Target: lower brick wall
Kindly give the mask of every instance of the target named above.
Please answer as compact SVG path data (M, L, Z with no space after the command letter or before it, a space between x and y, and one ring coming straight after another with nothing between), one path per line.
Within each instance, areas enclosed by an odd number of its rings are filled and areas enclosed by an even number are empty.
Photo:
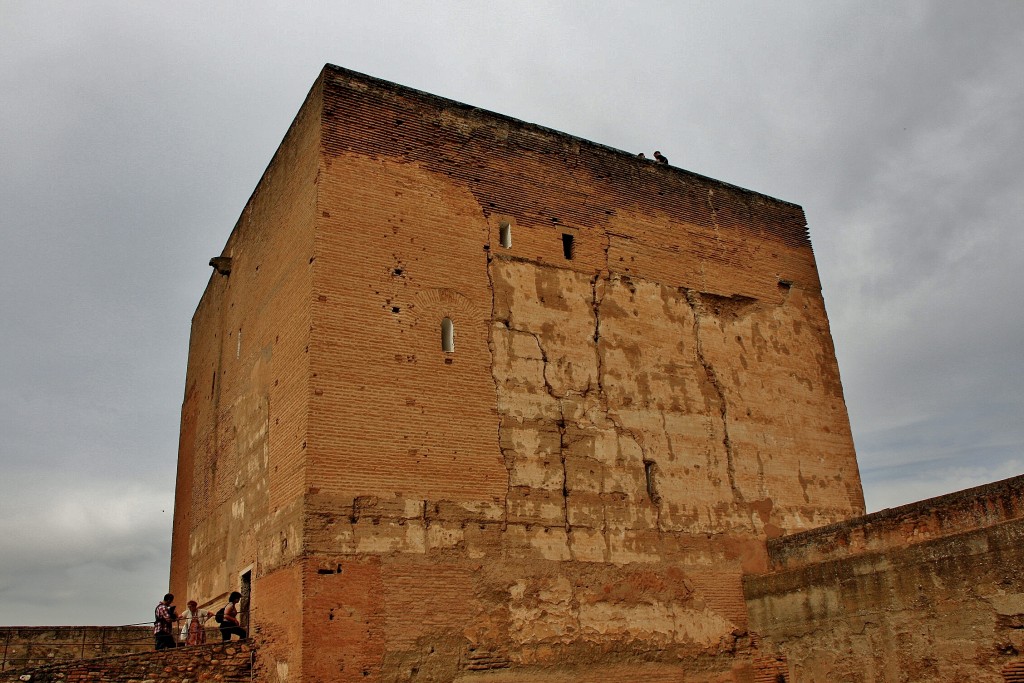
M160 681L164 683L187 683L206 680L227 683L246 683L261 679L258 671L254 671L255 649L249 641L222 643L135 654L82 659L30 669L8 670L0 674L0 683L20 683L25 680L34 683L136 683L140 681Z
M48 626L44 627L0 627L0 671L47 665L72 660L145 652L153 649L152 626Z
M1024 649L1024 581L1019 568L1024 565L1024 520L1015 520L880 553L864 553L744 579L751 630L763 637L765 649L783 654L792 680L811 683L902 681L929 683L1018 680Z

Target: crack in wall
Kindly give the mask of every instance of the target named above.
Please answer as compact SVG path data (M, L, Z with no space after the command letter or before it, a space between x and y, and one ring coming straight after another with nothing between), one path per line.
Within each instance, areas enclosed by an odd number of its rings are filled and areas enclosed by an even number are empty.
M611 287L620 281L620 276L599 269L589 277L593 323L591 338L594 345L594 377L582 388L570 386L558 371L562 362L560 340L545 340L545 333L512 325L509 320L493 321L488 340L493 357L501 356L496 346L507 335L528 335L536 345L536 356L528 352L527 358L542 361L538 380L543 381L543 391L557 407L557 417L549 413L544 422L557 428L560 474L548 464L550 474L561 479L562 505L562 525L539 523L530 524L553 529L563 527L567 535L567 549L570 558L576 559L570 497L572 484L567 459L572 446L568 422L579 410L578 400L596 391L596 403L586 402L598 414L581 418L580 428L587 431L592 420L597 420L593 427L600 430L611 429L619 439L629 439L633 445L621 441L618 447L620 454L634 449L626 468L640 467L640 481L648 480L647 497L653 509L654 528L660 533L665 533L665 502L658 489L659 463L646 440L651 434L632 428L608 405L605 384L608 359L603 353L602 307ZM684 293L694 317L693 330L697 359L707 378L706 387L713 387L708 397L717 396L722 427L721 440L726 457L726 467L730 488L737 503L745 501L736 481L733 447L729 431L729 410L724 387L713 364L704 353L701 325L705 317L712 314L697 290L679 290ZM613 555L613 540L610 536L613 510L606 500L607 484L604 474L596 487L602 502L598 528L602 536L604 556L608 562ZM502 448L502 453L509 476L504 509L506 527L513 512L510 508L517 457L535 458L536 453L520 453L514 448ZM492 289L492 318L496 315L499 293L494 290L494 283L501 280L495 270L503 261L489 254L488 275ZM504 394L500 371L491 370L498 397ZM668 461L677 460L676 447L666 435ZM668 432L666 412L659 409L663 434ZM506 329L494 328L494 322L503 322ZM502 433L502 422L499 416L499 439ZM610 238L605 249L607 257Z
M547 394L555 401L559 411L559 418L555 423L559 431L559 456L562 474L563 526L567 534L567 542L570 558L575 559L571 541L572 527L570 521L568 506L569 489L566 456L567 447L566 440L566 425L563 398L556 393L547 375L547 369L550 361L539 334L531 331L509 327L509 331L529 335L534 339L542 359L542 376ZM509 474L505 508L505 524L507 527L508 513L508 493L512 488L512 464L502 448L503 454ZM499 389L495 378L496 391ZM494 296L492 287L492 301Z
M488 351L490 355L490 363L491 375L495 390L495 406L497 414L497 419L495 427L497 441L507 473L507 482L503 504L503 514L502 529L507 529L509 514L509 494L512 489L513 473L513 464L503 448L501 448L502 440L502 425L503 417L497 408L500 403L500 387L497 375L496 377L494 327L496 315L496 292L492 269L493 258L489 250L490 244L489 238L485 243L488 247L486 253L486 269L489 289L491 296L491 312L489 319L487 338Z
M697 358L704 370L709 382L718 396L720 405L720 414L723 431L722 443L726 453L727 473L731 490L737 502L744 502L744 497L736 483L734 456L728 425L729 421L728 406L724 390L713 365L704 354L701 333L701 318L703 311L703 304L699 293L694 290L683 288L684 295L693 313L694 319L693 327L695 340L695 346Z
M600 346L600 308L607 290L607 285L611 279L606 270L604 273L596 273L591 281L592 291L592 303L595 321L594 341L596 358L598 396L602 412L618 436L627 436L634 442L641 453L641 464L646 481L652 475L652 469L657 470L657 462L649 455L640 435L619 421L616 415L608 407L604 393L602 356ZM659 532L663 531L661 497L649 494L649 499L655 510L657 528ZM607 505L602 504L605 520L604 535L610 558L610 542L607 531ZM605 254L607 260L610 245L610 236L606 243ZM604 285L599 296L598 287L599 283ZM662 411L663 425L664 415Z
M562 488L564 525L567 535L571 535L572 529L569 516L568 503L569 494L566 455L567 448L566 439L566 424L563 397L556 394L547 376L547 371L549 360L539 335L535 333L521 330L514 330L531 335L536 342L542 359L542 375L547 393L555 400L559 411L559 418L556 423L559 433L559 455L562 472ZM574 558L572 543L568 542L570 557Z
M544 382L546 392L559 404L559 411L562 413L561 399L564 398L556 393L548 377L548 369L550 362L540 337L538 333L510 328L514 331L531 335L537 344L538 350L541 355L542 365L542 378Z
M713 202L714 192L714 188L709 188L707 201L712 221L716 236L716 240L721 241L720 232L720 226L717 217L717 210Z
M611 422L604 389L603 378L604 369L600 343L601 327L601 320L600 311L607 288L609 277L608 267L611 236L606 233L604 246L605 270L595 273L591 281L592 305L594 320L594 342L596 382L598 403L603 413ZM601 502L602 521L601 532L604 543L604 561L611 561L612 553L610 533L608 522L608 506L605 497L606 491L605 487L604 464L601 462L602 474L599 490L599 495ZM600 294L598 288L599 282L601 286Z
M606 271L595 273L591 280L592 302L594 321L594 339L596 362L596 378L599 404L602 412L618 436L625 435L631 438L641 452L641 459L645 480L650 476L649 468L656 465L655 461L649 457L640 437L632 430L621 423L607 405L603 381L603 360L600 346L601 320L600 311L610 278L607 268L607 262L610 246L610 235L605 244ZM605 542L606 560L611 561L611 544L607 519L608 506L603 499L604 485L603 479L601 485L603 522L602 531ZM655 508L657 530L662 531L660 498L651 495L650 499Z
M562 492L563 504L564 526L567 536L567 547L571 560L576 559L572 541L572 526L570 522L569 511L569 492L568 475L566 459L567 444L566 443L566 431L564 411L563 406L559 402L560 418L557 423L559 431L559 453L562 471Z
M758 466L758 495L762 498L768 498L769 495L767 489L765 481L765 470L764 461L759 451L756 455Z
M603 480L600 491L602 503L602 526L601 530L604 543L604 562L611 562L612 553L611 542L608 523L608 507L604 499L605 492Z
M596 379L599 403L607 415L608 410L605 400L602 375L603 371L603 365L600 347L600 308L606 288L607 278L602 278L602 273L598 272L591 278L592 305L595 324L593 337L596 362ZM598 291L598 282L605 283L599 296ZM606 245L605 253L607 258L608 249Z

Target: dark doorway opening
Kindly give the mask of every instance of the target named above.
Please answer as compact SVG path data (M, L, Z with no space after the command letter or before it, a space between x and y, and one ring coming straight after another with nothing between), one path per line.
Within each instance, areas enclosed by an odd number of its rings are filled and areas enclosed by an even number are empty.
M241 597L238 609L240 613L239 616L242 626L248 631L250 624L249 616L250 612L251 583L252 570L248 570L240 576L240 589Z

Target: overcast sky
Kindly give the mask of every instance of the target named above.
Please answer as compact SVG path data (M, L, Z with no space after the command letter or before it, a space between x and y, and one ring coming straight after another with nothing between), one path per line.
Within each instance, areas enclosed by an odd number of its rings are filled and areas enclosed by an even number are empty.
M1024 315L1019 294L1024 287L1024 2L551 2L368 3L0 1L0 624L120 624L148 621L167 584L178 426L191 314L240 211L325 61L633 152L662 150L677 166L801 204L807 214L842 374L869 511L1024 473Z

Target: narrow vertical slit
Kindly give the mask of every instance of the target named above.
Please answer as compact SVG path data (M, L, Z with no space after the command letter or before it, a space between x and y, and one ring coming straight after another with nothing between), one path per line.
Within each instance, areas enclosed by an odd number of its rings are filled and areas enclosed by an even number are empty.
M563 254L566 260L571 260L574 258L574 236L571 234L563 233L562 238Z

